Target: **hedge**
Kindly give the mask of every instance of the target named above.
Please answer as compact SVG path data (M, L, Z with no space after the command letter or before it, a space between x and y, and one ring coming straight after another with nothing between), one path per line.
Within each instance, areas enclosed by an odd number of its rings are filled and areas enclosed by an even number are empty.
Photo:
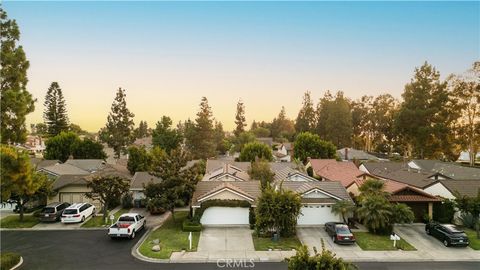
M1 253L0 257L1 262L0 269L3 270L8 270L10 269L18 263L19 263L20 259L20 255L21 254L8 252L9 253Z
M202 226L199 222L193 221L186 219L185 219L182 224L182 230L186 232L198 232L202 230Z

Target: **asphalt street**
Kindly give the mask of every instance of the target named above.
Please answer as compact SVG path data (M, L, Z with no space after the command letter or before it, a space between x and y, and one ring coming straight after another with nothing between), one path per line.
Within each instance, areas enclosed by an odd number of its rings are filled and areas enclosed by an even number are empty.
M0 252L13 251L18 252L24 257L24 264L20 269L45 269L49 270L60 269L70 270L75 269L139 269L146 270L151 269L182 270L233 269L278 270L287 269L286 263L257 263L253 265L245 261L241 267L229 267L226 262L215 264L187 264L183 263L177 264L156 264L140 261L131 256L131 249L145 232L140 232L135 240L123 239L112 240L106 235L106 231L0 231L1 243ZM455 269L476 270L480 268L480 263L472 262L423 262L421 263L356 263L359 269L380 270L402 270L406 269L425 270L440 270Z

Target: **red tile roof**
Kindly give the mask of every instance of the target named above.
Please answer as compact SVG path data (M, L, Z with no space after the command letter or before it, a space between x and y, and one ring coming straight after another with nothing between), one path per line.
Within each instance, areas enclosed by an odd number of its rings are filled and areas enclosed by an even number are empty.
M349 162L339 161L332 159L311 159L310 163L315 174L327 180L341 182L344 187L348 187L357 180L361 179L360 177L366 173L359 170L353 162Z

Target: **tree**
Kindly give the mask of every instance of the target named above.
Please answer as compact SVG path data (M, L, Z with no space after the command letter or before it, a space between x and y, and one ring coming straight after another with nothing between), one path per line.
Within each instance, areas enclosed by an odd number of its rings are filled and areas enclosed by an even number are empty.
M231 145L229 141L225 138L225 132L224 132L222 123L218 121L215 121L214 135L216 146L216 151L221 154L225 154L226 152L230 150Z
M346 200L338 200L334 205L333 203L331 212L338 215L342 215L341 216L345 224L347 224L348 223L346 218L345 217L350 214L354 212L356 207L355 206L352 201Z
M248 173L251 179L260 180L261 182L261 186L262 190L266 188L272 183L274 179L275 173L271 171L270 164L266 161L262 160L258 160L251 163L251 167L248 171Z
M129 191L129 184L128 180L118 176L98 176L93 178L87 182L87 187L92 190L84 195L91 199L98 199L102 205L102 212L104 217L107 217L107 211L108 207L114 207L115 203L119 202L122 196Z
M306 131L310 132L314 130L315 123L316 119L315 110L313 106L313 102L311 98L311 93L308 91L304 93L304 95L302 105L302 107L299 112L295 123L295 130L298 132L306 132Z
M39 123L35 124L31 124L31 134L34 135L43 136L47 135L48 131L47 130L47 126L43 123Z
M256 138L268 137L272 134L271 133L269 129L261 127L256 127L258 128L252 129L249 131L254 134Z
M135 129L133 133L135 138L144 138L149 136L149 132L148 125L146 121L140 121L138 128Z
M1 45L0 70L0 89L1 93L0 104L0 138L2 143L23 143L26 139L27 131L25 123L26 115L34 111L34 106L35 100L26 88L28 80L27 75L27 71L29 67L29 62L26 57L23 47L17 44L20 37L20 32L17 24L15 20L8 19L7 13L0 7L0 41Z
M283 236L290 236L295 234L296 224L297 226L297 219L300 214L301 204L301 200L299 195L290 190L285 190L280 187L277 191L270 187L267 187L259 198L255 210L256 221L255 222L257 230L262 234L270 236L273 232Z
M196 159L204 159L209 158L215 156L216 149L217 145L215 142L215 135L213 123L214 123L213 115L207 99L206 97L203 97L200 106L200 110L197 114L197 118L195 119L195 123L189 122L185 123L185 135L187 147Z
M391 224L393 223L392 218L391 208L390 204L386 198L382 196L365 196L362 201L360 206L357 210L357 215L358 217L368 229L370 231L374 233L380 232L385 233L386 231L391 229Z
M150 170L152 166L152 158L150 154L148 153L144 147L138 148L140 147L130 146L128 149L128 158L127 167L130 173L133 175L137 172L146 171L150 171Z
M282 106L281 110L277 117L273 119L272 123L271 124L271 136L274 138L284 138L288 140L291 140L295 134L295 123L291 120L286 117L286 112L284 106Z
M75 140L71 146L71 155L76 159L103 159L107 158L107 156L103 149L103 145L100 143L92 140L88 138L86 138L82 140Z
M256 139L255 135L251 132L242 132L240 135L232 138L231 139L234 146L234 151L239 152L241 152L246 144L251 143L256 141Z
M183 139L181 133L176 129L172 129L172 121L170 117L166 116L162 116L161 120L156 123L156 128L152 132L152 142L154 146L157 146L163 149L168 153L179 146Z
M68 130L72 132L77 134L78 135L87 135L89 134L88 131L82 129L78 124L70 123Z
M359 188L360 194L359 198L360 202L363 197L369 197L379 195L383 197L387 197L388 193L384 191L385 183L385 182L380 180L374 179L367 179Z
M58 160L64 162L69 159L70 155L72 155L72 145L80 143L79 136L72 132L62 132L54 137L49 138L46 142L46 148L44 154L44 158L47 159Z
M395 127L396 131L404 141L407 146L406 152L409 154L419 158L437 158L456 159L453 147L453 139L452 124L454 120L458 118L458 113L454 109L453 103L447 88L447 83L440 80L440 73L426 62L420 67L415 69L414 78L405 86L405 90L402 96L404 100L401 104L399 111L395 120Z
M460 111L457 127L459 131L458 137L459 137L461 146L465 149L468 149L470 162L470 167L475 165L476 154L479 152L480 144L480 61L478 61L473 64L473 68L460 76L452 76L450 80L454 102L458 111Z
M349 100L344 95L342 91L338 91L334 99L328 90L318 104L316 113L317 117L316 129L321 139L333 142L338 148L350 146L353 133L352 120L352 114Z
M331 251L325 248L324 243L322 239L322 249L321 253L317 253L316 249L314 247L315 255L311 256L306 245L300 246L295 255L285 260L288 262L288 270L317 270L321 269L338 270L349 270L358 269L355 265L349 262L345 261L341 258L337 258L335 254Z
M125 90L119 88L117 92L113 104L112 102L111 111L107 118L107 122L105 128L102 133L105 133L100 136L104 139L108 146L113 148L115 154L115 158L120 158L121 153L126 151L126 147L133 142L133 132L134 124L133 120L134 114L130 112L127 107Z
M305 163L308 158L319 159L317 158L326 159L336 158L336 147L330 142L325 141L321 140L318 135L307 132L302 133L298 134L294 142L295 151L294 152L294 157L300 160Z
M263 159L268 161L272 161L273 157L272 155L272 151L268 145L258 142L250 142L252 143L247 143L242 150L239 157L240 161L246 161L253 162L257 159Z
M241 133L245 131L246 122L245 113L245 106L241 99L239 100L237 104L237 106L235 120L236 127L234 131L235 136L239 136Z
M66 107L65 101L63 95L62 90L57 82L52 82L48 90L46 95L44 104L45 108L43 115L44 121L47 126L48 134L51 136L55 136L59 134L63 131L69 131L69 124Z
M35 172L31 165L28 155L25 153L20 152L13 148L3 145L0 146L1 152L0 158L2 166L0 166L2 180L0 185L1 187L1 201L4 201L13 197L18 198L18 203L20 215L20 221L23 221L24 206L30 200L41 195L49 195L51 190L51 183L45 175Z

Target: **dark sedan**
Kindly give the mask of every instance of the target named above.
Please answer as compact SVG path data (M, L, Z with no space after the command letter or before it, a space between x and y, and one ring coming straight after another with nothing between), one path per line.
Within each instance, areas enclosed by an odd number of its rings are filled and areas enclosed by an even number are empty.
M333 222L329 222L325 224L325 229L331 238L332 237L333 242L339 244L351 244L355 243L355 238L354 236L347 225L343 223Z
M443 242L444 246L469 246L469 240L466 234L462 230L458 229L455 225L447 224L430 223L426 225L425 230L428 235L431 235Z

